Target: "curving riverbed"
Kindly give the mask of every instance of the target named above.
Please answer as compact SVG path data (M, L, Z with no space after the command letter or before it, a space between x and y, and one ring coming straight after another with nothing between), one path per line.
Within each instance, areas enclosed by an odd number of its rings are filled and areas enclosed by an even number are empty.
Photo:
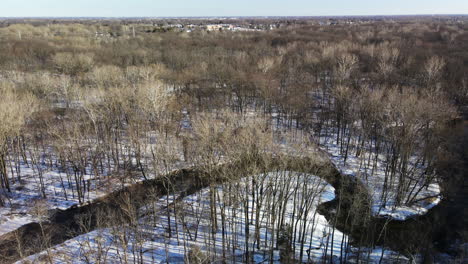
M112 193L89 204L64 210L58 210L52 213L48 220L41 225L37 223L27 224L16 230L0 237L0 263L11 263L28 256L44 250L46 246L50 247L61 243L69 239L94 230L98 225L96 216L105 212L114 212L116 216L121 211L125 210L124 204L129 201L136 207L144 206L154 195L161 197L168 193L168 185L172 192L180 193L177 199L181 201L184 197L195 193L208 186L210 182L223 183L226 179L222 177L228 171L236 171L232 175L248 175L253 173L252 166L265 172L277 170L286 170L317 175L335 188L335 199L318 205L318 212L322 215L339 230L350 236L350 243L357 248L384 246L410 257L428 245L421 245L421 240L429 235L433 235L433 225L428 227L428 222L433 221L444 202L429 211L428 215L404 221L397 221L373 216L370 204L370 198L365 186L353 178L343 175L328 161L313 161L307 158L283 157L267 164L262 159L256 160L251 159L219 166L211 170L209 176L205 170L195 168L180 170L158 179L149 180L127 187L122 190ZM49 242L42 247L38 247L44 232ZM82 228L82 218L87 215L88 223L86 230ZM363 259L367 256L358 254L353 258Z

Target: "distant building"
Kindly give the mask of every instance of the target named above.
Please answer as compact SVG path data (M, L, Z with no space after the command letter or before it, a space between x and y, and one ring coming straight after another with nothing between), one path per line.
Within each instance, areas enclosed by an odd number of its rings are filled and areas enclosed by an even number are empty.
M222 25L208 25L206 26L208 31L212 31L219 30L222 28Z

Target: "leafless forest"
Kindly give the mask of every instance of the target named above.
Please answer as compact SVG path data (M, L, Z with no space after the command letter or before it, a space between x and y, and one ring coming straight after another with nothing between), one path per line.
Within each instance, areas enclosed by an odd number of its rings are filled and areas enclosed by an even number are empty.
M468 161L468 17L433 17L337 18L333 19L285 18L258 19L82 20L0 20L0 263L200 263L461 263L467 260L466 185Z

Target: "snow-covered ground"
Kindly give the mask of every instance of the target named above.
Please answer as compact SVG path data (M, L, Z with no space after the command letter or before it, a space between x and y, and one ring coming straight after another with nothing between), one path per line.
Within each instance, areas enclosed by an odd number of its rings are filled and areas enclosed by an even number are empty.
M99 229L67 241L52 248L50 252L54 263L98 263L124 263L125 259L132 263L183 263L190 251L202 253L194 254L201 259L206 258L213 262L222 259L223 251L229 263L245 263L246 244L255 263L267 263L272 259L274 263L280 263L281 250L277 250L271 239L276 233L275 227L279 221L281 208L285 208L283 227L291 227L290 244L295 260L299 259L302 251L302 261L319 261L326 255L328 261L331 255L335 263L340 263L340 256L351 262L356 261L358 249L348 245L349 238L331 225L323 216L317 213L316 209L319 204L334 199L334 188L315 175L281 171L246 178L236 183L225 184L215 187L217 229L212 233L210 217L210 190L207 188L185 198L175 206L170 206L170 221L167 216L166 197L172 203L175 196L163 197L157 202L156 213L139 219L140 233L129 227L120 227ZM377 264L382 257L384 263L407 262L405 258L396 253L380 248L360 250L360 260ZM47 252L40 252L17 263L49 261L46 256ZM128 235L126 244L122 239L122 231ZM261 190L262 196L251 195ZM254 178L256 187L251 184ZM258 237L254 234L259 229ZM259 224L256 230L257 218ZM115 230L120 231L118 236Z
M396 186L399 180L396 175L393 182L387 188L386 202L382 199L385 177L385 169L386 163L380 156L375 170L367 169L361 165L370 158L375 159L375 152L363 150L361 155L357 158L354 146L350 147L354 150L348 152L348 156L345 162L343 153L340 152L340 147L337 142L336 134L333 130L329 130L326 136L322 135L314 137L313 142L320 141L319 148L328 154L329 158L333 163L343 174L359 178L367 187L368 191L372 198L372 208L374 215L386 216L398 220L404 220L414 216L421 215L426 213L440 202L442 198L440 186L436 181L438 177L434 177L432 181L426 188L422 188L414 199L416 202L409 205L400 205L396 206ZM278 113L273 112L271 116L273 129L279 133L279 140L282 147L282 151L291 155L295 155L300 154L306 151L312 153L317 151L315 144L311 144L309 134L301 129L297 130L293 129L293 135L284 120L278 117ZM425 184L422 178L412 185L417 190ZM293 119L290 127L297 127L297 122ZM416 169L421 173L425 168L419 165ZM352 138L351 146L356 139ZM251 112L250 116L255 116Z
M154 217L144 217L139 221L144 231L144 243L132 239L134 246L125 247L113 228L102 228L67 241L50 249L58 256L53 263L89 263L88 258L106 255L106 263L122 263L125 256L132 262L141 254L134 253L140 249L145 263L165 263L168 258L170 263L183 262L188 252L197 248L206 254L221 257L223 251L222 234L219 228L215 234L213 243L210 227L209 203L210 199L209 190L205 189L193 195L186 197L178 207L183 208L175 214L172 209L170 222L164 209L166 201L163 197L159 202L159 213ZM319 260L326 255L333 255L335 260L339 261L340 254L346 254L346 261L353 262L359 250L348 244L349 238L338 230L334 229L326 219L315 211L318 204L334 199L334 188L313 175L294 173L265 175L264 182L274 194L276 188L283 188L287 178L294 179L287 192L296 194L288 200L285 222L304 227L305 236L298 230L292 235L296 238L304 238L305 243L293 243L295 258L299 259L301 245L305 245L302 254L303 261L312 260ZM354 152L350 152L345 163L335 136L320 139L322 149L328 153L332 161L344 174L356 177L366 184L373 199L373 210L376 215L383 215L402 220L412 216L424 214L441 200L438 183L431 183L428 188L421 191L416 198L420 201L409 206L394 206L394 194L390 193L384 207L381 199L384 179L384 163L381 159L372 174L361 167L361 159L367 159L372 153L365 152L359 157L354 156ZM280 254L278 250L269 251L268 241L275 232L268 226L271 216L272 205L269 201L260 211L261 226L259 235L261 245L258 249L254 238L256 210L250 206L248 213L253 217L246 221L242 205L246 203L256 205L256 198L249 194L245 194L246 200L235 205L226 203L223 198L217 202L217 221L221 221L221 210L225 211L230 230L223 239L233 242L224 249L232 262L241 262L245 252L246 242L245 236L246 222L250 231L248 247L257 263L266 262L273 258L274 262L279 262ZM12 183L12 191L5 207L0 208L0 235L14 230L24 224L39 220L30 213L35 201L40 199L41 187L36 170L31 165L21 164L21 182ZM61 185L67 175L58 169L44 170L45 201L49 209L65 209L78 204L78 199L67 183ZM123 186L117 178L108 177L106 181L97 180L89 168L84 178L90 185L90 192L84 197L84 201L91 201ZM371 249L360 248L360 259L368 259L371 263L378 262L381 257L390 263L400 260L406 261L400 254L379 248ZM299 139L291 144L289 135L280 140L281 152L300 155L303 150L313 153L317 150L313 144L305 145L301 142L308 134L300 132ZM294 205L295 198L304 196L303 192L319 194L313 201L305 218L299 219L296 215L304 209ZM216 187L218 197L227 197L232 195L232 182L228 192L228 184ZM37 263L46 252L42 252L25 259ZM128 227L120 227L118 231L125 230L129 237L135 237L134 232ZM173 150L175 156L183 156L177 146ZM171 237L167 232L169 223L172 228ZM246 186L242 180L237 188ZM274 199L263 193L267 200ZM195 213L193 208L203 208ZM195 226L198 236L194 238ZM184 221L180 220L180 215L184 215ZM425 196L434 198L424 200ZM188 164L179 164L181 168ZM64 187L67 193L65 198ZM278 131L281 137L282 131Z
M38 221L38 217L33 212L34 205L38 202L46 206L48 210L59 209L64 210L76 205L80 205L77 193L77 188L73 173L70 168L68 172L70 179L67 179L67 174L63 169L56 166L46 166L47 160L45 160L46 155L42 155L39 165L33 164L29 158L27 164L23 162L19 162L21 181L10 182L11 186L11 193L4 192L6 206L0 208L0 236L16 229L25 224ZM123 173L113 173L104 168L102 175L98 176L93 172L92 168L88 166L81 182L86 184L87 191L82 199L81 204L85 204L128 185L144 180L140 173L124 179L118 177ZM159 171L164 172L168 170L172 171L178 169L190 166L191 165L183 161L183 156L180 144L171 141L163 152L167 153L172 152L174 156L173 166L166 168L160 168ZM14 174L9 175L10 178L18 179L17 171L9 171ZM43 176L43 185L40 181L38 169L40 169ZM151 178L155 176L149 170L147 177ZM153 142L146 147L149 148L157 144ZM42 195L42 185L44 187L45 199ZM163 166L160 164L152 164L155 166ZM11 161L14 167L16 167L15 162ZM136 163L134 157L132 163ZM111 169L117 166L112 165ZM155 138L156 134L151 136ZM51 163L55 164L55 160Z
M336 141L336 135L332 134L331 136L320 138L320 148L329 154L331 160L340 171L344 174L352 177L356 177L366 185L370 195L372 196L372 209L374 214L393 218L399 220L404 220L410 217L427 213L427 211L438 204L441 200L441 192L439 184L434 181L420 191L415 198L416 202L410 205L402 205L396 206L395 198L396 196L395 187L398 183L398 177L395 177L394 182L386 188L388 191L386 203L382 199L382 193L384 188L385 174L385 162L380 157L377 163L376 169L366 169L361 164L370 158L374 160L375 154L369 151L363 151L360 157L356 156L354 151L349 151L348 156L345 163L344 156L340 151L340 148ZM425 182L420 181L414 184L418 190ZM425 168L418 168L422 170Z
M45 199L41 196L41 184L39 179L37 170L30 164L21 164L21 182L17 181L11 185L12 191L7 194L6 207L0 207L0 235L10 232L23 225L32 222L37 221L37 217L32 214L32 208L36 201L43 200L49 209L66 209L79 203L75 185L68 185L66 174L58 170L44 171L43 175ZM89 174L83 176L84 180L90 183L90 192L84 197L85 201L90 201L106 194L109 189L104 188L98 185L97 181L93 180L93 176Z
M373 210L376 215L383 215L402 220L412 216L423 214L440 202L441 198L439 185L435 182L431 183L427 189L423 189L416 197L417 202L409 206L395 206L394 193L389 193L385 206L382 200L382 192L384 181L384 161L379 161L371 176L369 170L365 171L360 165L362 159L366 159L370 153L365 153L359 157L354 156L354 152L350 152L346 164L335 139L335 135L327 138L320 138L321 148L329 154L332 161L343 173L357 177L368 186L368 190L373 198ZM30 164L21 164L21 182L12 183L12 191L6 200L6 206L0 208L0 235L7 233L23 225L38 220L30 212L35 201L41 199L41 186L36 168ZM72 182L71 187L66 179L66 173L57 168L51 169L43 168L43 175L46 198L45 202L49 209L64 209L79 204L77 194L71 190L76 188ZM123 186L117 178L101 176L98 180L89 167L87 173L84 177L85 182L89 183L90 191L85 196L83 202L91 201ZM290 155L299 155L305 151L312 152L317 150L312 146L305 146L304 142L289 142L290 134L286 140L280 144L282 146L281 151ZM164 152L173 152L176 159L183 160L180 143L169 144L170 150ZM280 133L286 133L281 120L276 120L277 114L273 113L271 117L274 130ZM187 115L182 125L186 129L191 127ZM257 112L251 111L247 115L254 118L258 116ZM294 130L303 137L307 134L300 130ZM188 164L179 164L178 168L182 168ZM132 179L137 182L143 179ZM432 197L429 199L422 199L426 197ZM156 138L157 134L150 137ZM150 142L153 146L156 142ZM417 183L418 187L423 183ZM293 121L292 127L296 125ZM64 193L64 188L67 194Z

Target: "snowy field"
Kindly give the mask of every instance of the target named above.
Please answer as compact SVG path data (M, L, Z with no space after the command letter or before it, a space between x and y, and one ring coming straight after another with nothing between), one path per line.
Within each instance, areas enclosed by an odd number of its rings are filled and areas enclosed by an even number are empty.
M323 216L317 213L316 209L319 204L335 199L334 188L316 176L302 173L280 171L246 178L237 183L224 184L211 189L207 188L185 198L177 204L173 203L174 196L160 198L154 214L148 215L144 207L141 213L147 216L140 218L138 231L130 226L100 229L67 241L50 249L54 263L126 263L184 263L188 255L215 262L225 257L229 263L244 263L247 249L253 263L279 263L285 247L281 245L274 245L272 237L278 233L278 223L282 220L281 226L290 228L288 246L297 262L302 257L302 262L321 261L326 256L328 261L331 257L335 263L340 263L340 257L351 263L357 259L358 250L348 244L349 238L331 225ZM382 257L384 263L406 263L406 259L394 252L377 248L373 249L361 249L359 259L365 263L378 263ZM210 210L210 198L213 191L216 198L216 219L218 226L213 234ZM48 262L47 252L41 252L17 263L35 263ZM121 231L128 236L123 239ZM252 179L257 182L253 188ZM261 189L262 196L257 195Z

